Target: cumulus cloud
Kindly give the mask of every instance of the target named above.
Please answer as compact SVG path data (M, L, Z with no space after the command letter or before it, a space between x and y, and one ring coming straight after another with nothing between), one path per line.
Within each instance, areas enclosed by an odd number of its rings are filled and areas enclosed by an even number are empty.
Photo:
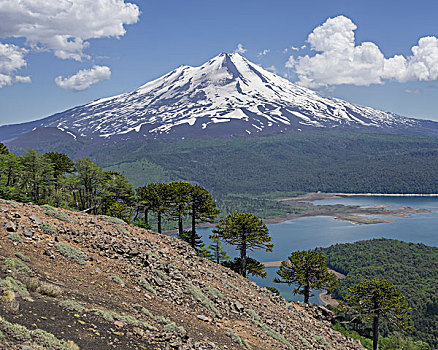
M31 78L16 75L16 72L27 65L27 63L24 57L27 52L28 51L15 45L10 44L6 44L0 43L0 87L12 85L15 82L21 83L25 83L30 82Z
M301 85L313 88L332 85L347 84L359 85L382 84L384 80L394 80L399 82L416 81L431 81L438 80L438 39L432 36L420 38L417 46L412 47L412 55L407 57L401 55L385 58L378 46L370 41L356 45L354 31L358 28L350 19L344 16L338 16L327 20L323 24L315 28L309 35L307 40L312 50L317 52L313 55L308 55L296 57L290 56L285 66L289 68L294 68L297 74Z
M67 90L80 91L88 89L91 85L103 80L107 80L110 79L111 71L109 67L105 66L99 66L95 65L90 69L86 70L86 69L78 71L76 74L66 78L59 76L55 78L55 83L60 87Z
M257 56L263 56L267 55L270 51L270 49L265 49L257 54L259 55Z
M52 50L58 58L80 60L86 56L83 51L90 45L87 40L108 37L122 37L126 32L124 25L131 24L137 22L140 14L138 6L131 3L127 3L123 0L35 0L0 0L0 37L6 37L25 38L28 45L34 48L45 50Z
M277 69L275 65L271 65L271 66L264 68L267 70L273 73L277 73Z
M246 50L240 42L237 46L236 50L234 52L243 54L244 53L248 50L247 49Z

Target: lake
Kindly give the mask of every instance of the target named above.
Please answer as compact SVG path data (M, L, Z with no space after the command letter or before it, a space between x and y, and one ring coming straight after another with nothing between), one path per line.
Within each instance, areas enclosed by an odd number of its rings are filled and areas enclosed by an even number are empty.
M344 243L383 237L409 242L422 243L432 246L438 246L438 197L346 197L320 200L312 202L316 205L337 204L366 206L373 205L387 205L393 207L411 206L415 208L432 209L432 213L416 214L406 218L390 217L395 222L366 225L359 225L344 221L336 220L332 217L309 217L292 220L277 224L267 225L273 240L274 248L272 252L267 252L256 250L249 255L262 262L286 260L292 251L313 249L317 247L326 247L338 243ZM298 300L302 301L302 297L293 295L292 288L284 284L276 284L271 281L276 275L277 267L265 268L269 276L265 279L254 277L249 278L261 286L272 286L277 288L286 300ZM203 238L204 242L209 243L208 237L211 232L211 228L202 228L197 231ZM233 247L223 244L230 256L234 257L238 254ZM315 292L315 296L311 298L310 303L321 303L318 297L318 292Z

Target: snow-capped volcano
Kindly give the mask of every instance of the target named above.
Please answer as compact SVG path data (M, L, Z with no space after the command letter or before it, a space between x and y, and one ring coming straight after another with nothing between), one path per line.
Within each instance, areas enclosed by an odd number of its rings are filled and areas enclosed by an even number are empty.
M322 128L339 126L371 128L409 128L422 124L418 120L401 117L394 114L352 104L339 99L325 97L315 91L301 87L251 62L237 53L230 54L222 53L199 67L181 66L173 71L130 92L112 97L100 99L86 105L77 107L35 122L20 125L22 131L26 124L32 127L53 127L85 137L108 137L116 135L136 135L148 137L159 137L159 135L173 135L184 136L208 134L214 135L221 134L227 135L277 133L287 130L314 127Z

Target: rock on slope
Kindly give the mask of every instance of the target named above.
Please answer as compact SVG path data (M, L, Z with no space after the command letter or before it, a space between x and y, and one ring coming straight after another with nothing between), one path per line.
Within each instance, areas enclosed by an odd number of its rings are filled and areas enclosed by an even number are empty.
M286 303L284 299L225 268L196 255L194 250L182 241L121 223L116 219L102 216L98 217L76 212L71 212L46 206L41 207L2 200L0 214L1 236L0 263L1 267L0 284L2 291L0 325L0 348L23 349L23 345L43 345L51 349L138 349L363 349L358 343L330 329L329 312L323 308Z

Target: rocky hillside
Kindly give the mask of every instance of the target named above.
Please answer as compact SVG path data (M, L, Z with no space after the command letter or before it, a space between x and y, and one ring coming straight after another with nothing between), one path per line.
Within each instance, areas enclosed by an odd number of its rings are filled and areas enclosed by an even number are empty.
M67 211L46 206L35 206L2 200L0 212L1 239L0 260L1 309L0 314L0 349L177 349L363 349L358 343L330 329L330 312L321 307L308 307L302 304L286 303L284 299L223 267L197 256L192 248L178 239L161 235L122 223L117 219Z

